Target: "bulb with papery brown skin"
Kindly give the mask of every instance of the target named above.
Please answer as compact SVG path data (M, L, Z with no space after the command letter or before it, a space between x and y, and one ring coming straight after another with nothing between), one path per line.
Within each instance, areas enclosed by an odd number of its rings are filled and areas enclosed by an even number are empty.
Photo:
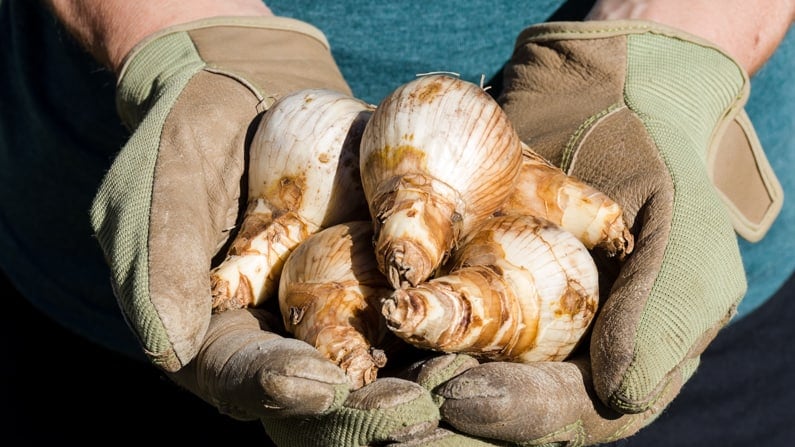
M464 239L455 251L441 275L416 286L397 290L383 303L382 311L390 330L402 339L415 346L436 351L466 353L481 359L518 362L557 361L565 359L579 343L595 315L599 301L597 268L587 248L572 234L549 222L532 216L504 215L487 220Z
M380 312L380 302L393 290L376 265L372 248L372 226L370 221L355 221L332 226L315 233L297 247L288 257L281 275L278 294L280 310L287 330L297 338L315 346L319 351L345 371L354 390L375 380L379 369L386 364L386 354L379 347L388 332Z
M500 207L512 190L521 165L521 143L515 130L500 107L480 86L446 75L427 75L402 85L386 96L373 113L363 132L360 158L362 182L374 226L376 258L380 267L395 288L418 284L434 274L435 270L443 263L460 236Z
M609 256L621 259L633 251L634 239L623 217L623 210L619 204L597 189L569 175L550 163L527 146L523 144L523 155L522 168L517 178L515 190L501 208L501 212L507 214L526 214L543 218L558 225L578 237L588 249L600 248Z
M211 271L213 310L217 312L233 308L258 306L275 294L284 261L292 250L310 235L325 227L350 220L370 218L359 175L359 145L364 126L372 113L373 107L357 99L335 91L316 89L307 89L290 94L277 101L264 115L256 130L251 143L248 172L248 204L239 231L232 242L225 259Z

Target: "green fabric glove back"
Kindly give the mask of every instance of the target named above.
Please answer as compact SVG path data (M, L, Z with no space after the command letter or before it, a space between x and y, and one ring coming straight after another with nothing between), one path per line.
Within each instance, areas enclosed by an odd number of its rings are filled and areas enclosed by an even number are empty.
M659 39L653 33L627 36L627 77L625 87L626 106L638 116L649 134L671 176L673 187L669 232L661 258L660 268L649 292L648 301L636 328L633 342L634 360L627 364L623 377L606 378L605 385L597 388L604 392L617 392L609 401L615 406L631 412L645 410L658 393L673 365L682 364L685 378L693 372L705 342L713 337L715 328L724 325L744 294L746 286L734 230L722 202L705 172L706 148L710 147L715 125L739 112L739 100L747 98L748 80L736 64L720 52L674 39ZM711 69L699 69L699 76L691 76L679 67L702 67ZM604 348L607 352L603 362L615 362L614 348ZM619 293L638 296L638 290L633 287ZM663 334L672 338L661 343ZM573 163L566 163L568 169L575 169Z
M671 30L636 22L601 23L593 22L576 25L552 24L531 28L519 37L513 64L506 73L506 94L501 100L526 143L571 174L601 189L622 204L636 234L636 251L626 260L594 327L591 350L596 390L602 399L624 412L641 412L651 407L672 376L682 373L686 378L695 370L700 353L719 328L726 324L744 293L746 285L734 230L721 200L707 175L706 158L717 130L741 110L749 88L747 74L729 57L709 44Z
M331 56L324 36L317 29L298 21L282 18L238 18L206 21L168 30L140 44L127 59L118 84L117 104L120 115L134 132L105 177L90 213L100 243L111 266L116 294L126 317L152 361L169 372L177 370L193 359L208 325L211 307L209 277L210 261L225 242L238 216L246 144L254 119L281 95L303 88L327 88L350 93Z

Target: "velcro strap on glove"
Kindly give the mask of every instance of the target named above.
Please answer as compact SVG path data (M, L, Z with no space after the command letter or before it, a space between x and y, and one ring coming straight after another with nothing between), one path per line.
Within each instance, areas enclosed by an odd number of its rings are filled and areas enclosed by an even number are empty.
M708 174L716 187L728 211L736 232L750 242L756 242L762 239L778 215L783 204L783 190L767 159L751 122L745 111L741 110L724 128L717 130L722 135L716 135L715 144L708 150L707 159Z

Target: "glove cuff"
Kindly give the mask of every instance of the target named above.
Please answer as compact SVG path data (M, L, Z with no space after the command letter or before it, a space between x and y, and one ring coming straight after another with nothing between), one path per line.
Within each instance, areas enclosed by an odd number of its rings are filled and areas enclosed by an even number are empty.
M333 59L327 39L321 31L308 23L285 17L216 17L170 27L151 35L136 45L126 57L119 73L117 85L117 111L128 127L135 128L146 113L157 91L165 84L185 84L198 71L205 70L228 74L246 84L260 100L259 112L266 110L278 97L301 88L328 88L351 93ZM271 71L263 74L263 67Z
M521 47L531 40L535 42L548 41L558 41L570 39L593 39L651 33L674 38L710 48L722 53L728 58L733 59L723 50L711 42L700 37L679 29L655 22L637 19L630 19L626 20L601 20L546 22L530 26L522 31L516 39L515 47ZM748 74L737 64L747 81Z

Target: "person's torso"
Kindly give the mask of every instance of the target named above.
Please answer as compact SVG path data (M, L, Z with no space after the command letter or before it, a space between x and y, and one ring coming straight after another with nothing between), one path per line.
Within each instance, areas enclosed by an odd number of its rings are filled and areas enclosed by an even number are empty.
M37 2L6 0L0 2L0 31L3 37L0 85L0 247L0 266L35 304L69 327L114 348L129 351L138 350L119 312L110 289L108 271L89 224L88 209L99 182L127 135L114 111L114 78L95 64L63 32ZM310 22L326 34L335 58L356 97L375 104L396 87L422 73L440 71L457 73L461 78L500 89L499 71L511 54L516 35L527 26L547 20L579 20L593 2L515 1L430 2L419 0L376 3L357 0L330 2L276 0L267 2L275 13ZM786 81L795 68L795 36L793 32L768 65L752 81L752 95L747 108L788 197L781 215L765 239L755 245L740 241L749 280L749 292L740 309L749 312L777 289L795 268L793 237L795 181L788 168L795 160L795 87Z

